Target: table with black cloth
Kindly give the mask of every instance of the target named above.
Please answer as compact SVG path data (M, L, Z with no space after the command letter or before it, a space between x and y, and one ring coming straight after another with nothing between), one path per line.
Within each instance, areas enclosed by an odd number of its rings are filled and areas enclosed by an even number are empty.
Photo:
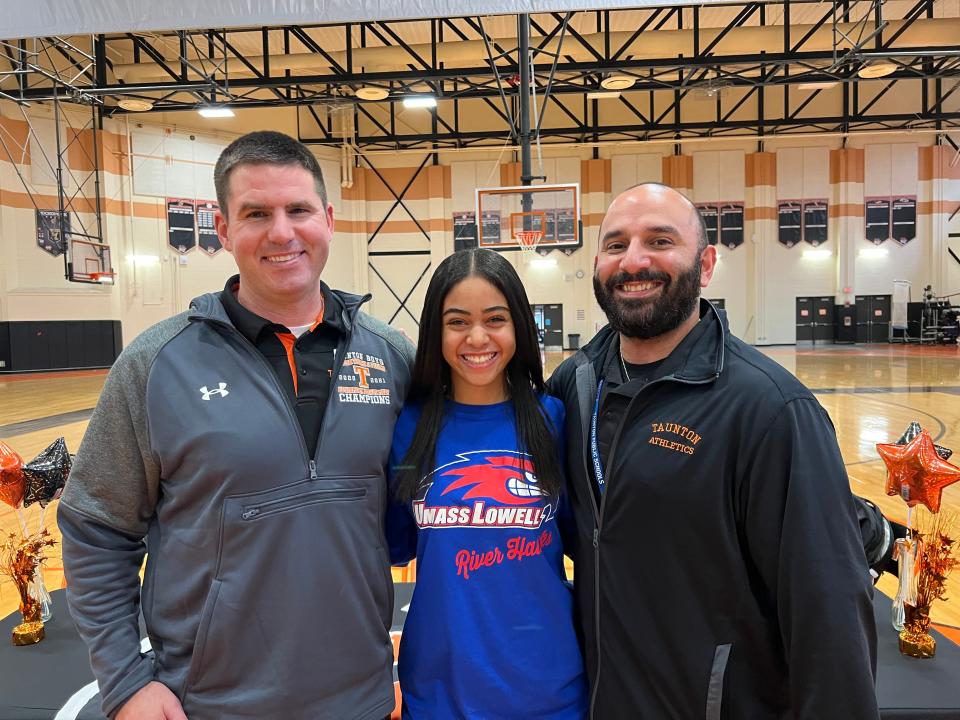
M53 594L53 620L47 626L45 640L34 646L14 647L9 640L12 628L19 623L19 613L14 613L0 622L0 720L104 720L99 711L99 695L79 692L93 681L88 662L88 655L69 615L64 590ZM960 720L960 646L936 631L937 653L933 660L918 660L902 656L898 651L896 635L890 626L890 599L878 592L874 596L874 608L879 635L878 644L877 693L883 720ZM397 583L393 630L402 628L405 608L412 594L412 583ZM66 713L64 706L72 699L71 708Z

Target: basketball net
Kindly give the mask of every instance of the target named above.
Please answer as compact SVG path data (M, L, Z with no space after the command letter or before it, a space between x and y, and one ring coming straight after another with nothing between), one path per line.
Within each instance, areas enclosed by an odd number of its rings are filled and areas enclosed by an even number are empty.
M520 248L526 257L536 257L536 250L543 236L543 231L539 230L516 230L514 236Z

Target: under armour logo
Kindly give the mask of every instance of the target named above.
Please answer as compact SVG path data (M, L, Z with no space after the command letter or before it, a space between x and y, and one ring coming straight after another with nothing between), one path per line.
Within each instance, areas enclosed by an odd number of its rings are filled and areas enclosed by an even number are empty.
M221 381L218 388L210 390L205 385L199 389L202 394L202 400L209 401L213 395L219 395L223 397L227 396L229 393L227 389L227 383Z

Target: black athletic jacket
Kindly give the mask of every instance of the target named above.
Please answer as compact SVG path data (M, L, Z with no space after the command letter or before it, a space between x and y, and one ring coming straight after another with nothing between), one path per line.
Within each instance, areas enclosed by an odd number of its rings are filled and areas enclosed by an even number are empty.
M606 467L607 489L598 507L590 456L589 431L599 376L618 351L618 334L608 327L558 368L549 382L550 393L565 400L570 495L576 516L575 595L591 686L591 718L598 720L761 720L785 718L862 720L878 718L875 694L876 634L871 604L872 587L846 475L830 418L805 386L775 362L729 334L724 312L701 300L701 325L687 336L662 365L656 378L633 397L614 438Z

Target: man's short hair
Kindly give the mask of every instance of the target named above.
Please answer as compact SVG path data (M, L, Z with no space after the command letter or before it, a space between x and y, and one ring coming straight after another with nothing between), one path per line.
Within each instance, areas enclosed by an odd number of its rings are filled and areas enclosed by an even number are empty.
M226 216L228 208L230 174L238 165L299 165L313 176L317 193L326 208L328 200L321 168L317 160L304 144L285 134L274 131L256 131L241 136L228 145L218 158L214 172L214 180L217 197L221 212Z
M640 187L653 186L672 190L685 199L695 215L698 226L698 253L701 253L708 246L708 233L705 221L698 207L683 193L676 189L662 183L650 181L636 184L629 187L618 193L617 197L627 192Z

